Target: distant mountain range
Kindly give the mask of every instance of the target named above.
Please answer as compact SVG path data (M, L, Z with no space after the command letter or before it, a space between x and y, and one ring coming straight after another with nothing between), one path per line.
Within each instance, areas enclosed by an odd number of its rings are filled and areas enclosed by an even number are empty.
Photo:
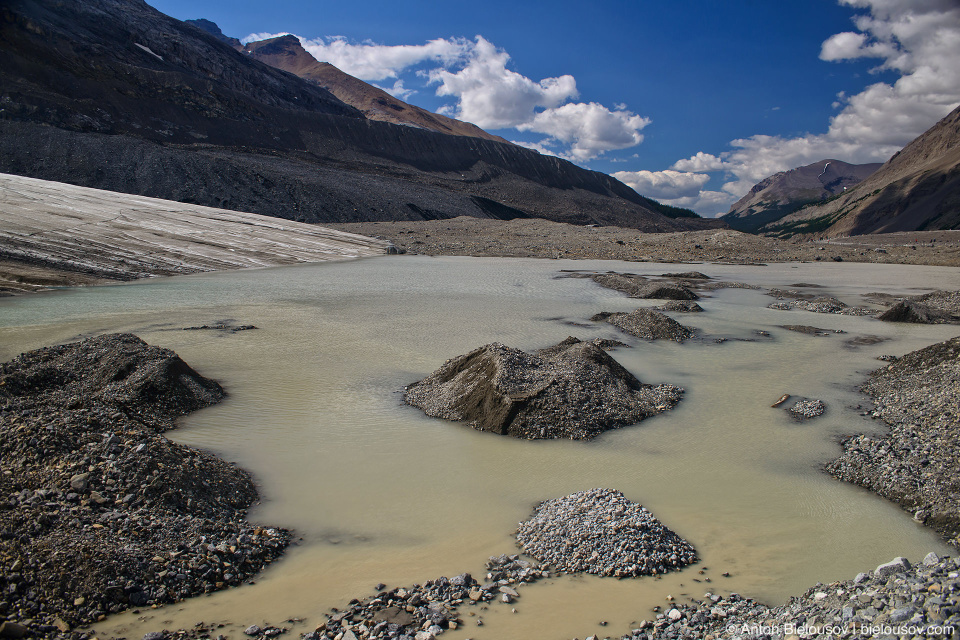
M806 206L844 192L869 176L881 167L881 163L863 164L851 164L834 159L827 159L794 169L775 174L763 180L753 187L750 192L733 205L728 213L721 218L733 228L742 231L754 232Z
M471 125L420 110L310 57L292 37L242 47L210 23L188 24L163 15L140 0L5 0L0 11L0 172L312 222L450 218L461 215L498 218L539 217L563 222L625 226L647 231L674 231L723 224L655 203L610 176L503 141Z
M800 233L815 233L831 237L835 236L904 231L951 229L960 229L960 106L895 155L878 170L854 187L825 203L807 207L764 227L763 231L784 235Z

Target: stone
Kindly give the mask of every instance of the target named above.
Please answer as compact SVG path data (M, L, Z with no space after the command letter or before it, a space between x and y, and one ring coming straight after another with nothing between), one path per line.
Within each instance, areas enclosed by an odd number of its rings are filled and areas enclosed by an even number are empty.
M250 636L259 636L262 630L259 626L254 624L255 625L251 625L244 630L244 634Z
M889 619L891 623L899 623L907 621L913 616L916 611L916 608L912 606L908 606L896 609L890 613Z
M929 552L924 558L922 563L926 566L933 566L937 565L940 561L940 557L934 552Z
M159 631L155 631L153 632L148 632L143 636L142 640L164 640L164 633Z
M70 487L76 491L81 492L85 491L87 488L89 483L90 473L80 473L82 474L77 474L72 477L69 482Z
M886 577L909 569L911 565L905 557L898 557L891 561L880 565L875 569L874 574L879 577Z

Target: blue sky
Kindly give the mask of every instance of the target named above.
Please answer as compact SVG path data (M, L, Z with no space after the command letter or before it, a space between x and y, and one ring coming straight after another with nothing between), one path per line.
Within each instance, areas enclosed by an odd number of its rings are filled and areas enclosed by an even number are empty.
M582 166L613 174L645 195L710 216L724 212L755 183L770 174L830 157L855 162L883 161L960 103L960 4L955 0L742 0L565 2L381 2L346 3L321 0L149 0L154 7L178 19L205 18L215 21L225 33L245 40L289 32L298 35L311 53L414 104L475 123L510 140L570 159Z

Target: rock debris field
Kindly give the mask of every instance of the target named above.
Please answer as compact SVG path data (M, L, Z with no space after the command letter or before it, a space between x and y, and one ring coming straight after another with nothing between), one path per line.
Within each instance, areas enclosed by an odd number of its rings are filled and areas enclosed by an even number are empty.
M174 426L175 417L220 401L225 394L218 384L199 375L171 351L150 346L131 334L114 334L25 353L0 367L0 615L36 636L66 635L77 625L89 624L124 609L164 604L243 583L282 553L289 541L288 531L253 525L244 518L258 494L248 473L211 455L167 440L161 434Z

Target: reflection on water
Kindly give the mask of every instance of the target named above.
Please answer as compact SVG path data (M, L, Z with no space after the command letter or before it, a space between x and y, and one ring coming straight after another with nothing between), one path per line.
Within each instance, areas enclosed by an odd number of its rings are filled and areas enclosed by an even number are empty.
M855 388L882 353L900 354L955 335L957 327L893 325L864 318L765 309L771 298L749 289L721 289L700 302L706 313L673 316L707 337L684 344L641 342L585 320L598 311L628 311L641 304L582 279L555 278L559 269L615 269L650 274L686 270L686 266L531 260L405 257L173 278L0 301L0 357L5 360L18 352L91 333L132 330L149 342L172 348L200 372L221 381L230 394L226 402L191 415L171 437L238 462L257 476L264 499L252 518L296 529L303 541L255 584L150 612L145 623L131 612L97 627L101 634L137 637L145 631L227 620L243 624L300 617L316 623L329 608L371 593L374 584L403 585L467 571L481 576L486 556L514 551L512 531L538 501L601 485L621 490L697 547L703 563L671 576L618 581L588 577L559 577L524 589L518 603L483 610L485 625L447 634L452 638L569 637L594 633L621 635L668 595L701 597L705 591L737 591L776 604L816 583L849 577L901 554L913 559L951 551L899 509L856 487L838 483L818 470L836 453L839 434L878 428L849 407L862 401ZM688 389L676 410L588 442L521 442L429 418L402 403L400 391L450 358L493 340L528 350L553 344L567 336L620 338L631 345L612 354L644 382L670 382ZM960 288L956 269L838 264L755 266L696 265L713 277L781 287L800 282L820 283L826 292L858 305L863 292L913 293L934 288ZM784 393L824 399L829 411L815 422L799 423L769 405ZM255 324L260 330L235 333L179 330L226 320ZM779 329L780 324L810 324L847 333L816 338ZM882 336L880 343L848 349L843 341L859 335Z

